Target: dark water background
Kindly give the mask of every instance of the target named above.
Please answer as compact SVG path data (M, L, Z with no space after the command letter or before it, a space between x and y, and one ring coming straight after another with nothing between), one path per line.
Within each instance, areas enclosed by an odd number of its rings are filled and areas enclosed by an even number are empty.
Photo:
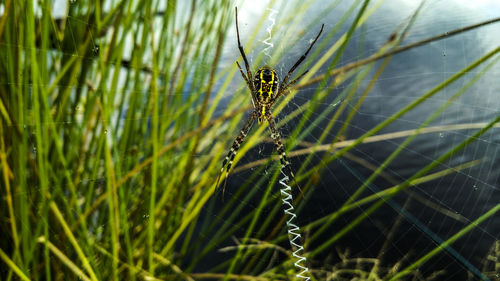
M394 264L408 254L410 262L417 260L500 202L500 128L493 128L466 148L444 162L435 172L477 159L483 159L478 165L430 182L411 187L412 192L461 218L460 222L428 206L407 193L401 193L380 209L348 236L335 244L330 251L315 260L316 264L323 259L335 259L335 247L350 250L350 257L376 257L386 239L385 233L390 229L399 215L404 218L396 230L383 259L384 264ZM460 70L490 51L500 45L500 23L491 25L428 44L394 56L350 125L346 136L349 140L358 137ZM459 240L448 249L430 260L420 269L425 277L442 268L447 272L439 280L453 280L480 279L481 275L473 275L476 269L482 270L488 251L494 242L500 239L500 215L496 214ZM303 225L337 210L371 173L367 168L343 158L331 163L320 177L316 188L299 215L299 221ZM477 4L454 1L429 1L424 7L403 45L492 18L500 16L500 4L493 1ZM500 65L496 64L434 121L431 126L452 124L487 123L500 114ZM386 172L400 183L479 130L468 129L424 134L416 138L390 165ZM356 33L340 61L341 65L369 56L385 42L398 25L408 19L418 4L405 1L387 1L365 24L363 54L359 53L360 32ZM464 86L482 67L478 67L393 123L379 133L394 132L416 128L458 90ZM375 165L381 164L405 138L401 138L361 145L351 152ZM299 41L276 67L282 76L309 43ZM369 205L343 216L323 235L325 241L364 211ZM331 29L341 14L351 4L347 0L325 18L325 31ZM259 156L246 155L241 164L267 156L273 152L273 146L261 145L252 151ZM300 92L287 108L291 110L304 102L315 90L314 86ZM389 181L378 178L364 195L393 186ZM232 175L228 182L228 193L246 176L242 174ZM333 104L342 88L332 90L331 98L319 107L318 112ZM242 14L240 23L245 31L251 29L252 10L249 15ZM235 48L224 57L231 64L240 55ZM319 126L306 140L315 141L326 123ZM293 121L282 130L285 136L292 131ZM322 7L319 0L310 10L319 13ZM299 163L304 158L296 157L291 162ZM287 48L286 43L280 42L277 48ZM316 162L323 156L319 153L315 158ZM231 36L226 44L232 45ZM336 126L341 127L342 118ZM310 31L312 38L316 31Z

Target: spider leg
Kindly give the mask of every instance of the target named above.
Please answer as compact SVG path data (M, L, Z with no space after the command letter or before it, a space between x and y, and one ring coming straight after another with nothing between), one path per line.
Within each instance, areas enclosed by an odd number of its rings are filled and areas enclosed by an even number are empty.
M289 178L294 180L295 181L294 174L290 166L290 163L287 158L281 139L279 132L276 127L276 123L275 123L274 119L270 113L269 112L266 116L266 117L269 123L269 127L271 132L271 136L274 141L277 150L280 158L281 168L281 169ZM298 185L296 181L295 183L296 183L298 187Z
M243 48L240 41L239 30L238 24L238 20L237 7L235 7L235 11L236 27L237 34L238 46L240 52L243 58L245 65L247 73L247 80L252 79L252 73L250 69L248 61ZM252 83L248 83L252 92L254 91L254 88ZM241 66L240 69L241 71Z
M257 112L253 111L251 115L250 115L242 129L240 130L240 134L236 137L230 150L224 160L218 177L217 182L215 187L218 188L220 178L224 170L224 167L226 167L226 176L224 180L223 193L223 198L226 185L227 178L229 174L230 169L235 156L240 147L251 128L255 119L257 116ZM226 166L227 163L227 168Z
M284 95L288 94L288 89L302 78L309 70L306 70L306 71L285 86L281 87L282 88L276 95L273 99L273 103L275 101L280 97Z
M252 98L252 100L254 103L255 104L257 100L252 90L253 88L252 89L253 84L250 84L253 82L249 81L249 80L244 73L238 61L236 61L236 63L239 68L241 74L248 86L251 92Z
M321 28L321 29L316 37L307 50L298 60L291 68L288 73L284 78L282 82L280 87L279 92L281 92L284 86L296 68L301 64L308 54L320 36L323 30L324 26L324 23ZM303 75L306 73L302 74Z
M246 82L249 86L250 87L248 78L247 77L244 73L243 70L237 60L236 63L239 69L242 76Z

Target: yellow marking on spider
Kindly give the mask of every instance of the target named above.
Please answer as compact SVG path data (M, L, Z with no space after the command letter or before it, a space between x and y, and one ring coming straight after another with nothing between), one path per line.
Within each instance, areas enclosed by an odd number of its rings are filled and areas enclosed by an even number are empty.
M265 118L264 120L265 116L265 106L262 106L262 109L261 114L258 119L259 126L260 125L264 122Z
M260 73L260 87L258 91L259 93L259 100L264 103L268 103L271 99L273 91L273 87L275 76L274 71L270 70L271 74L271 79L268 83L264 78L263 73L264 73L264 69L259 69ZM263 89L265 84L268 84L268 87L266 87L268 96L264 98L264 89Z

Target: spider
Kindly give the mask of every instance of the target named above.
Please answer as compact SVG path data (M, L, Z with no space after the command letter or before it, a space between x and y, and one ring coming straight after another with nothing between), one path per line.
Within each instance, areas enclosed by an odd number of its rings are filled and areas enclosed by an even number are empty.
M234 141L230 150L224 160L217 180L216 187L219 185L219 180L226 166L226 176L224 182L223 193L224 193L226 182L233 160L243 141L249 132L256 118L260 126L267 120L269 124L270 131L280 158L281 169L288 172L289 179L293 179L294 175L290 167L290 163L287 159L280 135L273 117L272 118L271 109L277 100L282 96L289 93L289 88L293 85L309 71L307 70L292 81L288 82L293 72L304 60L320 36L323 30L324 24L314 40L306 51L290 69L287 74L280 83L279 78L276 72L272 67L266 66L257 69L255 76L252 75L246 55L240 41L238 23L237 7L235 7L235 13L238 48L244 61L247 74L246 76L237 60L236 62L237 66L251 93L254 108L244 125L239 134Z

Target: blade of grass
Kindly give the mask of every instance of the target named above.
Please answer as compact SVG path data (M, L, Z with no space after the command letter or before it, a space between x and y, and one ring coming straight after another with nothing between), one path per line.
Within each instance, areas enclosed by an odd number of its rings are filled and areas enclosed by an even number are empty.
M76 251L78 256L80 259L85 269L89 274L91 280L98 280L92 268L88 259L83 252L79 245L78 241L73 234L63 217L58 207L54 202L49 202L50 208L58 221L63 228L64 232ZM42 242L46 245L50 244L45 237Z
M500 58L499 56L485 67L485 69L476 75L470 80L451 97L438 109L429 116L414 132L414 133L404 140L377 168L362 184L346 201L343 205L347 205L359 197L366 189L378 176L417 136L419 136L422 129L426 127L438 117L447 108L457 99L483 75L483 73L497 63ZM318 229L310 239L312 241L319 237L331 224L337 217L336 215L330 216L331 220L326 223L319 229Z
M407 180L399 185L390 193L380 199L364 212L331 238L329 239L316 249L307 254L312 257L322 252L330 245L339 239L358 225L365 219L374 212L389 199L408 187L412 181L427 174L430 171L458 152L463 149L472 142L478 139L483 134L493 127L494 124L500 121L500 115L490 122L484 127L461 143L442 155L420 170Z
M500 204L497 204L492 208L488 211L475 220L466 227L461 230L452 236L437 247L416 261L399 272L393 276L388 276L390 281L395 280L401 280L401 278L407 275L412 271L420 266L445 249L463 236L470 231L474 229L481 223L487 219L492 217L496 213L500 210Z
M19 278L23 280L28 281L30 280L22 271L9 257L0 247L0 257L7 265L10 269L16 273Z
M37 242L45 244L46 243L48 244L50 251L64 263L71 271L75 273L75 275L79 278L87 281L91 281L92 279L86 275L85 274L77 265L72 262L70 258L69 258L53 244L49 241L46 241L45 237L42 236L37 239Z

